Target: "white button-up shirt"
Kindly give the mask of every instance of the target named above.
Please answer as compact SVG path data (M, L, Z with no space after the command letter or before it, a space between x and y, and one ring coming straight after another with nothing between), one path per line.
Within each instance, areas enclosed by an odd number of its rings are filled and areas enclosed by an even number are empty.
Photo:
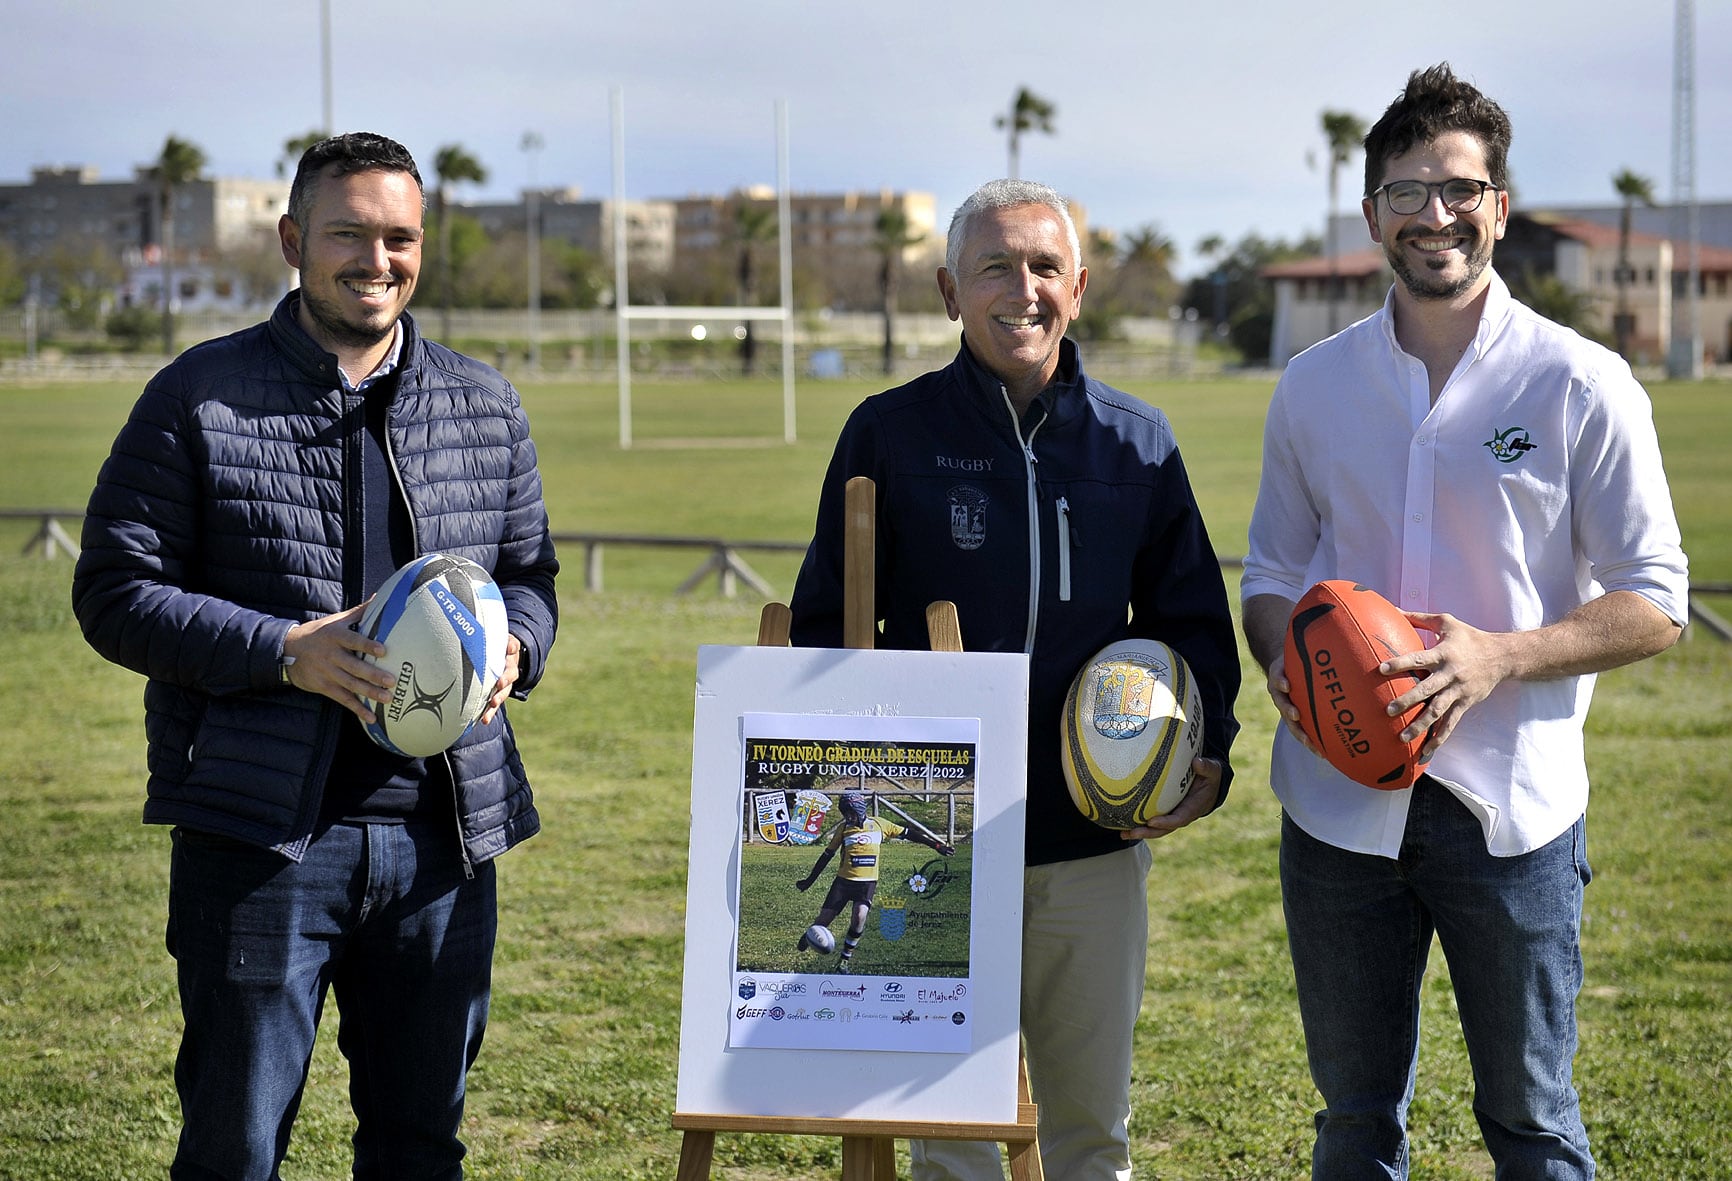
M1251 524L1241 598L1270 593L1296 601L1310 585L1327 578L1354 579L1409 612L1447 612L1484 631L1515 631L1547 626L1604 591L1635 591L1679 625L1687 619L1687 571L1647 395L1621 358L1516 302L1494 272L1477 333L1433 405L1426 367L1396 344L1392 293L1381 311L1294 357L1277 385L1266 420L1261 485ZM1586 810L1588 791L1582 732L1595 677L1575 676L1539 681L1505 681L1466 714L1427 768L1479 816L1491 854L1510 857L1539 847L1570 827ZM1344 849L1395 857L1402 841L1411 792L1363 788L1308 752L1282 726L1272 752L1271 784L1289 816L1312 836Z

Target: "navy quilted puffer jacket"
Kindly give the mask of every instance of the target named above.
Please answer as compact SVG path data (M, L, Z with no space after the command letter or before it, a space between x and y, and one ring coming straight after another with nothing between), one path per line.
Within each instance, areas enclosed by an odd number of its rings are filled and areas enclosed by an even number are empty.
M343 543L362 529L348 483L361 461L362 397L343 392L335 360L298 328L292 292L265 323L191 349L151 380L119 434L90 499L73 586L73 605L86 639L105 658L144 675L149 777L145 821L188 826L274 848L298 860L315 823L344 711L328 698L278 684L277 663L291 625L355 606L363 597L359 559ZM516 391L496 371L420 337L407 314L400 375L389 417L389 454L414 524L416 552L454 553L489 569L503 591L512 631L525 647L513 696L523 698L540 679L557 627L554 557L529 428ZM448 753L464 850L470 862L487 861L538 830L540 820L503 709Z

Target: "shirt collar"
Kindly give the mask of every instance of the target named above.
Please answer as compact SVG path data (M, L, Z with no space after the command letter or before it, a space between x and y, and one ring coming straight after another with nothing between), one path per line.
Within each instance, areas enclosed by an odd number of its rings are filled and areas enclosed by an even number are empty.
M1506 283L1492 268L1485 300L1474 338L1467 348L1477 359L1481 358L1510 318L1515 302ZM1382 331L1389 347L1398 353L1403 351L1395 335L1395 285L1391 284L1383 309Z
M400 319L393 326L393 334L391 346L387 353L377 366L357 384L352 383L350 376L339 366L338 371L344 387L348 392L357 393L363 392L374 384L388 376L398 367L401 359L404 335L402 323Z

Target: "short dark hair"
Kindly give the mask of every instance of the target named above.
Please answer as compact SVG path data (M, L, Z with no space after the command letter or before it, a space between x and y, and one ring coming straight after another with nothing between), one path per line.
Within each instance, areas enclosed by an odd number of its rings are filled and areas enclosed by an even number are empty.
M1391 104L1364 139L1366 197L1380 184L1387 161L1453 130L1475 136L1484 149L1490 182L1500 188L1508 188L1507 161L1512 135L1511 122L1503 109L1472 85L1456 77L1447 62L1412 72L1401 95Z
M327 167L335 163L334 177L369 170L404 172L411 176L424 195L424 186L414 159L408 150L394 140L371 132L352 132L326 138L307 148L300 159L291 187L287 212L291 220L305 232L316 184Z

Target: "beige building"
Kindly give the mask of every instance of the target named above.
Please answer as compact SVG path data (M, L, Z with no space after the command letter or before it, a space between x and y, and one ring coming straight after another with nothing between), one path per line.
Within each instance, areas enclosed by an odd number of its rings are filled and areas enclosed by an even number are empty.
M1280 368L1305 348L1376 311L1383 302L1392 276L1380 248L1342 253L1332 260L1320 257L1295 260L1265 267L1260 274L1273 285L1274 307L1269 363Z
M1633 320L1630 344L1631 361L1640 364L1665 363L1684 310L1678 306L1689 279L1687 249L1663 237L1632 231L1628 248L1630 275L1623 296ZM1612 335L1619 304L1618 283L1619 229L1594 222L1537 214L1535 220L1559 233L1557 274L1571 287L1592 292L1602 310L1601 320L1608 338ZM1699 248L1697 294L1704 359L1709 364L1732 362L1732 249L1701 244Z
M613 262L615 201L584 199L579 188L571 187L536 190L534 194L536 222L542 241L563 241L577 246L599 259L610 272ZM675 202L663 200L621 202L629 259L634 266L664 271L673 266L675 243ZM491 237L527 233L531 195L526 191L518 202L459 205L462 212L476 219Z
M904 250L905 266L938 258L944 243L936 225L935 199L928 193L885 191L869 193L799 194L790 195L791 244L796 272L809 295L814 284L823 303L846 308L876 308L878 297L877 219L884 209L900 209L919 243ZM629 259L634 270L707 277L718 299L731 299L738 258L740 208L762 209L769 213L769 237L756 244L759 296L773 296L777 288L778 244L773 230L778 204L774 189L759 186L724 195L623 202L623 212ZM537 190L536 217L542 239L568 241L595 255L612 273L615 202L583 198L577 188ZM527 193L517 202L460 205L491 236L525 232L529 214Z
M797 280L809 301L840 310L871 310L879 305L878 275L882 256L878 248L878 219L885 211L899 211L906 220L908 236L920 239L902 250L903 267L913 268L942 256L943 242L932 193L880 191L823 194L795 193L789 195L790 242ZM722 196L692 196L675 200L674 255L681 270L731 275L738 259L740 209L765 210L771 217L771 237L759 246L765 278L759 290L774 289L777 245L773 229L778 197L772 188L757 186Z

